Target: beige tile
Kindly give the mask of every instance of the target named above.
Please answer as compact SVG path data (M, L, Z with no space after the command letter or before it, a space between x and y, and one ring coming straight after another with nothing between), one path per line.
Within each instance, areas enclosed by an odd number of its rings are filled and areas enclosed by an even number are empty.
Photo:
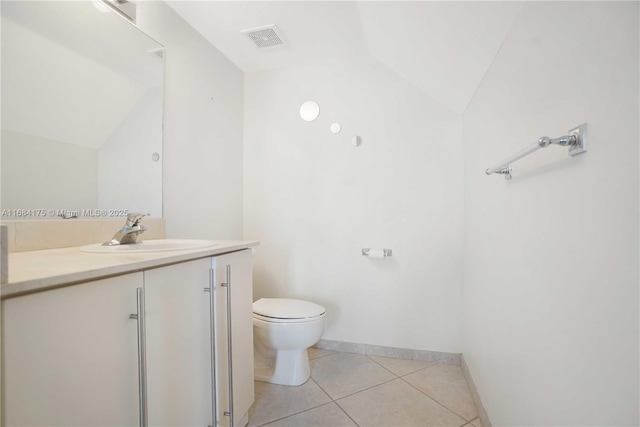
M382 346L358 343L343 342L331 340L321 339L314 347L334 351L361 354L372 356L399 358L410 360L421 360L436 363L443 363L460 365L461 361L461 353L450 353L411 349Z
M464 420L400 379L397 379L336 401L339 406L360 426L421 426L458 427L464 424Z
M461 368L455 365L435 364L427 368L406 376L402 378L457 414L468 420L476 418L478 414L473 402L472 398Z
M356 424L334 403L331 403L282 419L266 425L265 427L350 427L356 427Z
M316 359L316 358L325 356L330 354L334 354L335 352L333 351L321 349L313 347L312 347L307 350L309 359Z
M10 221L0 221L2 225L7 227L7 233L8 252L11 253L16 251L16 242L15 227L15 223L14 223Z
M474 420L470 423L471 426L476 427L482 427L482 424L480 418L478 418Z
M330 402L331 400L314 381L310 380L304 384L299 386L285 386L256 381L255 384L255 401L249 412L249 427L262 425Z
M14 244L10 246L10 252L18 252L78 246L103 242L109 240L124 224L126 217L116 219L105 219L87 220L83 219L28 221L7 221L14 229ZM165 238L165 226L163 218L145 218L142 223L147 227L147 231L140 236L141 240Z
M351 353L362 354L366 354L368 347L367 345L358 343L341 342L341 341L326 340L322 339L316 345L316 347L332 351Z
M370 358L395 374L399 376L403 376L427 367L433 365L433 362L411 360L389 357L369 356Z
M345 353L336 353L327 356L311 360L311 376L333 399L337 399L393 379L394 375L364 355Z
M9 235L8 226L0 224L0 284L4 285L4 284L8 283L8 260L9 248L8 243Z

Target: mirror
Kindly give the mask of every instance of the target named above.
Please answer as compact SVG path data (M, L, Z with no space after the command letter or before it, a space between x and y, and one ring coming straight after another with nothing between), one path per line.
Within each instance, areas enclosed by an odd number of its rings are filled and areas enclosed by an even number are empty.
M113 11L101 12L89 1L3 1L1 7L1 85L1 206L3 219L58 219L64 211L79 212L78 217L105 218L120 216L127 211L149 212L154 217L162 217L162 160L163 47Z
M319 115L320 110L319 106L316 102L312 101L305 101L300 108L300 115L303 120L308 121L312 121L316 119Z

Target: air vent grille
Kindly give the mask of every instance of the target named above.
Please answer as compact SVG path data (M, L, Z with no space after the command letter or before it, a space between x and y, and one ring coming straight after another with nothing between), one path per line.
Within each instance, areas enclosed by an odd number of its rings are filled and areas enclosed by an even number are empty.
M277 29L274 25L241 31L245 34L254 42L257 47L261 48L265 48L286 45L286 42Z

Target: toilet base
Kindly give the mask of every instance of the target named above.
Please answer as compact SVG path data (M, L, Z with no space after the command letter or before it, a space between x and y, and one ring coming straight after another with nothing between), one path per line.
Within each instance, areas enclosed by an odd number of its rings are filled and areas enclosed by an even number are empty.
M307 349L301 350L283 350L277 351L275 358L268 359L266 364L255 364L254 380L281 385L296 386L304 384L310 378L310 367L308 358Z

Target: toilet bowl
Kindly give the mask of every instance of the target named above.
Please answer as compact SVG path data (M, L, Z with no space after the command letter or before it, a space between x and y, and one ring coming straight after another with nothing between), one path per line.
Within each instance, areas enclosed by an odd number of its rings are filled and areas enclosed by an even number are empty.
M324 307L305 301L293 299L269 298L263 298L253 303L254 358L255 380L276 384L296 386L304 383L310 378L310 370L307 349L319 341L324 331L326 313Z

